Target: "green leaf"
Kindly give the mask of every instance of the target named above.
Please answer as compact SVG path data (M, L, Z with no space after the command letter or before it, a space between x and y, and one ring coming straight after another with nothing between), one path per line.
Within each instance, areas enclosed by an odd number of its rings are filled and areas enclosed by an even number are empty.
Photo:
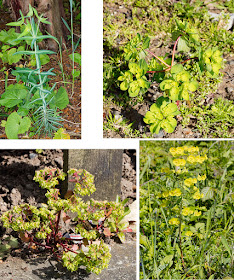
M80 76L80 72L81 71L77 70L76 71L75 70L73 74L74 78L76 78Z
M66 130L63 128L59 128L55 134L54 135L53 139L70 139L70 136L67 132L66 134Z
M134 81L130 83L128 91L129 92L129 96L131 97L135 97L139 94L140 90L140 84L139 86L138 81Z
M5 131L8 138L9 139L18 139L18 134L22 134L26 132L30 128L31 124L29 117L26 117L22 118L15 112L13 112L7 119L7 121L5 127Z
M191 82L190 82L188 86L188 90L192 92L196 91L198 87L198 82L194 81L193 81Z
M50 59L48 55L44 54L42 55L40 55L40 59L41 65L44 65L50 62ZM32 54L31 59L30 61L32 66L36 66L36 59L34 54L33 56Z
M28 91L25 87L25 86L20 84L16 84L14 85L10 85L7 89L2 95L0 101L0 105L4 106L8 108L14 107L22 102L24 98L26 98Z
M129 84L126 80L124 81L120 84L120 88L122 91L126 91L129 87ZM120 77L119 76L119 78L120 78Z
M176 74L182 72L184 69L182 65L180 64L175 64L177 65L172 66L171 70L171 74Z
M180 113L176 104L174 103L170 103L163 108L161 110L164 116L166 117L172 115L170 116L175 116L179 114Z
M181 36L178 42L177 49L179 52L189 52L190 50L190 49L186 41L187 40L184 40Z
M125 236L123 232L118 232L117 235L122 243L126 242L125 241Z
M67 92L65 88L61 87L60 87L54 98L55 98L55 106L59 108L61 110L65 108L69 103L69 100Z
M74 53L74 62L79 63L77 64L81 65L81 55L78 53ZM72 61L73 59L73 55L71 54L70 53L69 57Z
M214 196L214 192L212 188L210 187L206 187L202 189L201 193L205 195L204 196L202 199L204 201L210 199L212 199Z
M221 240L224 246L228 252L231 258L232 258L232 250L228 243L226 239L222 234L221 236Z

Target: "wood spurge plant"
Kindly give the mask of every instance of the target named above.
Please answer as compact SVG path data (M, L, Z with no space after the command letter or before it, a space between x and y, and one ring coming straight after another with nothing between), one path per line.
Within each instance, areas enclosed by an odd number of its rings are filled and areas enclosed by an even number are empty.
M147 91L153 81L160 83L160 89L163 95L151 106L150 111L146 113L144 120L145 123L150 125L150 132L158 134L160 129L164 129L167 133L172 133L175 129L177 125L177 120L173 117L180 114L179 110L179 102L185 100L189 104L189 100L191 100L195 91L199 89L199 84L196 77L205 75L211 79L217 79L220 74L220 70L223 65L223 59L220 52L217 48L213 47L207 49L201 44L197 30L185 22L176 19L176 26L172 34L172 38L175 42L173 48L172 57L168 58L166 53L165 57L157 56L149 50L150 42L149 37L142 38L140 34L130 41L123 50L123 54L127 70L122 71L118 79L120 82L119 86L122 91L128 91L129 97L143 96ZM151 59L147 59L147 53L154 57ZM194 64L197 67L190 67ZM160 108L162 103L165 104ZM176 53L177 48L178 56Z
M69 181L75 184L73 191L68 191L63 198L60 195L60 189L58 185L65 179L66 174L58 169L52 168L47 168L36 172L34 180L39 183L40 187L46 190L47 204L42 204L39 208L26 203L15 207L11 210L4 213L1 218L4 226L18 232L22 241L28 243L30 248L33 244L34 247L50 251L58 261L61 261L66 268L71 271L75 271L81 266L85 266L87 271L99 274L102 270L108 266L111 256L109 247L104 242L102 237L107 236L118 236L121 241L124 242L124 231L128 226L128 222L122 222L123 217L130 212L128 207L124 207L125 201L121 202L118 197L117 202L97 201L93 199L86 202L80 196L89 195L95 192L94 177L90 173L85 170L70 169L68 172L69 176ZM62 232L61 222L70 227L71 232Z
M140 213L140 236L141 256L140 279L225 279L229 276L234 277L233 232L233 204L234 192L232 179L233 171L233 153L229 144L212 143L214 144L203 143L199 146L185 145L178 145L174 147L170 144L160 145L148 141L142 145L141 166ZM223 149L219 152L214 145L219 145L218 149ZM219 153L224 153L223 156L218 157ZM217 166L218 161L221 166Z

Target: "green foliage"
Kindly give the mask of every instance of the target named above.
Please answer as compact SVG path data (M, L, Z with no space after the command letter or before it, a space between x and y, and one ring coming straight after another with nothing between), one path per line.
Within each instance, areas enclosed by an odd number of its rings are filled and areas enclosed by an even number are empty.
M178 108L176 104L169 102L171 101L167 98L161 97L157 99L156 103L155 103L150 107L150 111L147 112L145 116L144 121L146 124L150 124L150 132L158 134L161 128L165 130L168 133L172 133L177 125L177 122L174 117L175 116L179 114Z
M147 71L147 65L146 60L142 59L137 63L133 62L129 62L129 71L124 72L121 76L119 76L118 80L123 82L120 85L120 89L124 91L128 90L129 96L131 97L135 97L139 94L144 94L147 90L149 88L150 84L147 80L145 75Z
M56 131L61 124L61 118L58 111L64 109L69 103L68 95L65 89L61 87L56 92L55 88L56 84L51 87L49 85L49 76L55 76L52 69L43 72L42 65L49 61L49 54L55 53L48 50L39 50L38 43L45 39L53 39L57 42L56 38L50 35L41 35L39 28L41 24L51 24L43 16L39 16L35 8L29 7L29 11L26 17L21 12L21 17L19 21L7 24L10 26L19 26L21 29L21 33L15 33L14 29L10 29L8 32L2 31L1 41L13 44L18 44L29 45L31 50L26 50L21 46L17 49L12 47L9 51L9 57L8 61L16 63L23 56L30 56L31 60L29 65L33 66L37 69L23 68L17 67L11 73L15 75L18 82L22 81L24 85L20 84L10 85L2 95L0 99L0 105L10 108L18 111L11 115L7 118L11 116L10 120L6 122L7 136L12 137L17 137L17 135L27 131L32 122L31 133L31 137L35 134L40 135L46 135L51 136L54 131ZM17 126L20 129L12 133ZM3 46L4 51L8 50L6 46ZM24 117L21 121L20 115ZM35 22L35 17L38 20ZM6 55L1 58L6 58Z
M2 239L0 243L0 260L6 258L10 253L12 249L18 248L19 244L18 240L16 240L18 239L12 236L9 236L9 237Z
M94 183L94 176L85 170L70 169L68 172L69 176L69 181L75 183L73 191L68 191L63 199L60 196L60 189L58 185L65 180L66 174L58 169L52 168L45 168L44 170L36 171L34 180L39 183L40 187L46 190L47 204L42 204L39 208L25 203L15 207L11 210L3 214L1 219L5 228L10 228L19 233L21 240L27 243L33 244L39 248L43 248L53 253L56 258L61 261L66 268L71 271L75 271L81 266L85 266L87 271L99 274L103 269L107 267L111 257L109 247L101 239L102 235L111 236L118 236L123 242L123 231L129 224L121 222L122 218L128 213L128 208L124 208L125 201L121 202L118 198L116 202L99 201L91 200L86 202L80 197L92 194L96 189ZM68 227L70 222L75 226L75 238L70 235L62 235L60 224L61 217ZM74 213L71 218L70 213Z
M31 121L29 117L22 117L16 112L12 112L7 119L7 121L2 121L2 126L5 127L5 131L8 138L11 139L18 139L18 134L23 134L28 131L31 126Z
M173 66L172 66L170 71L171 77L167 79L164 79L160 84L160 89L168 94L168 96L172 101L183 100L189 100L189 92L193 92L197 90L199 84L195 81L191 80L191 74L187 71L185 70L181 64L177 64Z
M140 178L141 182L140 195L140 238L141 264L140 279L222 279L228 276L233 277L234 254L232 249L233 245L233 195L234 191L232 179L233 175L233 143L224 141L209 142L195 141L145 141L140 143Z
M216 126L212 119L207 118L213 115L209 103L210 95L214 94L222 78L223 57L227 58L233 51L233 32L225 30L220 21L213 21L208 13L209 4L198 0L166 1L168 0L156 1L151 0L143 1L117 1L119 5L124 4L125 9L116 9L117 13L110 13L110 7L117 5L113 0L106 1L112 4L104 6L104 92L107 101L111 100L119 109L127 110L138 103L139 107L149 102L149 98L153 100L152 94L158 95L158 84L172 77L170 70L172 59L167 58L171 49L171 41L178 41L173 64L182 64L185 71L190 74L190 80L198 83L199 87L194 92L186 89L183 93L190 102L180 102L178 107L181 113L181 120L183 127L188 124L188 120L193 115L193 107L196 113L196 118L191 119L189 126L194 131L201 131L210 138L223 134L225 138L231 135L230 116L226 127L220 118ZM118 78L129 71L129 62L138 63L140 59L145 59L149 69L145 75L151 86L148 95L144 94L139 100L139 95L135 98L129 98L129 90L119 91L120 84ZM207 64L204 63L203 54L210 49L221 52L216 59ZM211 4L227 13L231 11L232 1L221 1ZM155 57L145 57L148 49L157 54L162 63ZM138 129L138 135L143 136L147 130ZM145 40L147 48L141 48ZM163 96L170 96L163 90ZM223 103L232 104L227 99ZM148 46L150 39L152 47ZM123 131L121 126L118 131ZM225 115L223 108L221 113ZM222 59L221 63L217 61ZM180 100L184 100L178 96ZM153 137L147 133L149 137Z

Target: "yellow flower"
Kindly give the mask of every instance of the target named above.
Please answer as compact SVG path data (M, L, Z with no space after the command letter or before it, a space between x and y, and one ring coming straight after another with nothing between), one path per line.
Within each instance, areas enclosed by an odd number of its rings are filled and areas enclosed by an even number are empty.
M190 154L187 158L187 162L191 164L197 163L196 162L196 157L195 157L191 155Z
M193 232L191 231L186 231L185 234L185 236L189 237L193 235Z
M183 159L181 159L177 158L179 159L174 159L173 162L174 165L177 166L184 166L186 163L187 162Z
M179 147L175 148L176 147L171 147L169 150L173 157L178 156L184 155L184 148L183 147Z
M181 169L179 169L177 170L176 171L177 174L181 174Z
M206 178L206 174L205 174L201 176L199 174L197 179L200 181L204 181Z
M161 171L163 173L170 173L171 169L170 171L170 168L166 167L164 168L162 168Z
M179 225L179 223L180 223L178 218L173 218L169 220L169 224L172 225Z
M182 194L180 189L178 188L171 190L169 193L170 196L180 196Z
M185 186L190 187L197 183L197 179L195 178L187 178L186 180L185 178L184 184Z
M201 215L201 211L195 210L194 212L194 216L200 216Z
M193 186L194 191L195 190L197 190L199 189L195 186Z
M166 207L167 205L167 201L163 201L160 206L162 207Z
M162 194L162 197L168 197L169 196L169 192L168 191L164 191Z
M191 207L185 207L182 211L182 215L186 216L189 215L193 214L194 211L191 209L189 208Z
M195 193L193 196L194 199L199 199L205 196L203 195L205 194L202 194L198 191L196 192Z
M197 147L188 147L188 149L187 149L189 153L194 153L199 152L199 147L195 146Z
M207 158L207 156L199 156L199 155L194 158L196 158L196 162L202 164Z

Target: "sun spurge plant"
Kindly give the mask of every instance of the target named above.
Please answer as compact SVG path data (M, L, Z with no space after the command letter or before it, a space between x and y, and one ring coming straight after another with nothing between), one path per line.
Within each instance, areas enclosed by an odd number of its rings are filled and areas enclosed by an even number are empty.
M234 172L231 168L234 160L226 161L223 171L214 165L215 157L209 158L209 150L187 144L188 146L171 147L168 151L152 146L152 153L154 149L158 156L149 160L152 155L150 149L142 150L142 160L146 158L142 167L142 186L140 190L140 226L141 266L140 279L222 279L226 276L233 276L234 257L233 252L233 197L234 191L231 177L226 176L228 171L230 175ZM161 164L161 170L157 170ZM149 166L152 161L152 168Z
M58 169L52 168L45 168L44 170L36 171L34 179L39 184L42 189L46 189L47 204L42 204L39 208L26 203L15 207L11 210L3 214L1 218L3 222L4 227L9 228L19 233L21 240L27 243L31 246L49 251L70 271L75 271L81 266L85 266L88 271L98 274L107 267L111 257L109 248L100 237L105 236L119 236L120 240L124 242L124 235L123 230L128 227L128 223L120 221L130 210L124 207L125 202L106 202L92 200L85 202L81 196L90 195L95 192L94 177L90 173L84 170L69 169L68 174L70 175L69 180L75 184L73 191L68 191L63 198L60 195L60 190L59 183L65 179L66 174ZM62 232L61 221L69 227L71 232Z
M128 64L122 72L118 79L122 91L128 91L129 97L134 97L145 94L153 81L157 81L164 97L168 97L172 105L181 100L190 100L192 93L198 89L199 85L195 78L196 74L202 75L204 74L212 78L218 78L219 72L223 65L223 60L221 56L221 52L215 48L204 49L201 44L197 30L192 27L190 27L188 23L177 20L175 29L172 33L172 38L175 42L171 58L157 56L148 49L150 41L148 37L143 39L139 34L125 46L123 56ZM158 133L160 131L152 128L152 117L150 123L148 118L154 108L158 107L157 103L151 106L150 113L145 116L144 120L147 124L151 124L150 130ZM162 125L159 129L164 129L169 133L173 132L177 124L175 121L171 120L170 130L166 124L166 129ZM196 71L187 63L192 61L196 63ZM154 57L147 61L146 54L147 52ZM158 127L158 118L156 117L156 121L154 127ZM176 52L176 47L179 54L175 62ZM190 57L183 61L185 55Z
M31 65L35 65L35 69L15 67L17 69L12 71L12 74L16 76L18 82L22 81L24 85L15 84L6 88L0 99L0 105L5 106L6 110L16 110L12 113L11 113L7 120L2 122L2 126L5 127L7 137L13 139L17 139L19 134L25 133L31 127L31 134L33 134L49 136L61 126L61 118L59 115L58 109L62 110L68 105L69 101L67 93L65 89L61 87L57 91L55 90L56 82L51 88L48 83L50 76L56 76L52 69L45 71L42 70L42 61L46 61L48 57L47 54L54 54L54 52L47 50L40 50L38 43L45 39L53 39L57 41L57 39L50 35L41 35L40 30L41 24L50 24L43 15L39 16L36 10L29 5L29 12L25 17L21 12L21 18L16 22L10 23L7 25L21 27L21 33L11 42L25 42L30 46L31 50L19 50L12 55L26 55L31 56Z

